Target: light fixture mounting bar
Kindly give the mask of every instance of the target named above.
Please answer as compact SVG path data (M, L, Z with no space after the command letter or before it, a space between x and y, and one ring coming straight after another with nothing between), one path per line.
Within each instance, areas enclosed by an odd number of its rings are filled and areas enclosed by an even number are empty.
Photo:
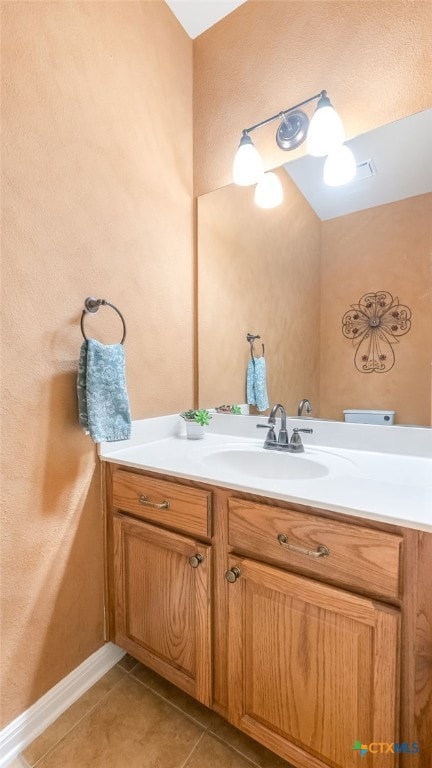
M246 135L258 128L268 124L273 121L277 119L282 119L284 115L296 110L314 101L319 99L323 96L326 96L326 92L325 90L295 105L272 116L246 129L243 129L242 134Z

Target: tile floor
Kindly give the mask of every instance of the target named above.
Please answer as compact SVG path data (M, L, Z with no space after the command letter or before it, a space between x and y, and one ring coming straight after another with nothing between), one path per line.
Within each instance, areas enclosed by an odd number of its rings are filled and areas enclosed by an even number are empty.
M290 768L289 764L231 726L223 719L127 655L49 727L11 764L10 768L109 768L204 768Z

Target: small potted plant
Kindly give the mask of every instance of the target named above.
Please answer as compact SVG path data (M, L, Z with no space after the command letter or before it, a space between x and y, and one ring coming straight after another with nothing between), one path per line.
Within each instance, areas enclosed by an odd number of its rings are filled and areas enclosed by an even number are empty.
M179 414L185 420L187 437L189 439L200 439L204 437L205 427L209 424L212 417L208 410L202 409L194 410L192 409Z

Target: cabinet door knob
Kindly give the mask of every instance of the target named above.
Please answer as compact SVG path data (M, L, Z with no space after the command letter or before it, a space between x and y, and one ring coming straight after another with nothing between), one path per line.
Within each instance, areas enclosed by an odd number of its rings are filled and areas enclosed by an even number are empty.
M204 557L201 553L196 553L195 555L190 557L189 559L189 563L192 568L197 568L204 561Z
M233 567L233 568L226 571L225 576L226 580L230 583L234 583L240 576L241 574L240 569L236 566Z

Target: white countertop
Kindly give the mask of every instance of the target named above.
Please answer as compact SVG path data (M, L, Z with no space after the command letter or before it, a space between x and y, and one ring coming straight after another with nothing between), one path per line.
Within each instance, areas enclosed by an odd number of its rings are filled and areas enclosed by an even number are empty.
M302 435L306 453L298 455L277 453L278 461L301 462L307 459L325 467L323 476L310 479L285 479L257 476L251 471L245 472L234 469L228 461L225 467L218 460L223 450L238 451L261 452L266 431L256 429L256 423L267 424L267 417L215 415L203 440L187 440L183 420L176 415L143 420L133 423L131 440L101 444L99 450L101 460L233 489L282 500L432 532L432 430L425 428L349 424L311 419L288 419L289 433L296 426L313 428L313 435Z

